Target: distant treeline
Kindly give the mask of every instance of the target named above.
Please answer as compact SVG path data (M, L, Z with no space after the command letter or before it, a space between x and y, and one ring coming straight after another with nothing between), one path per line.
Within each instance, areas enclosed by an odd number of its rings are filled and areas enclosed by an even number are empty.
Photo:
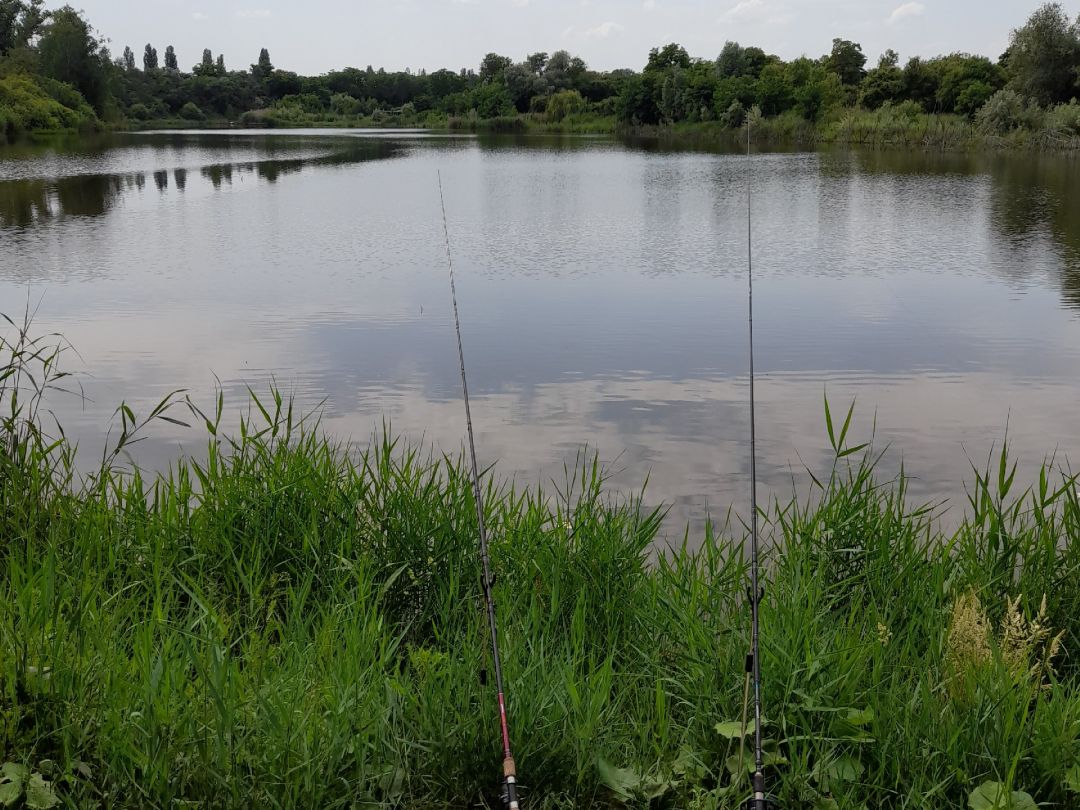
M566 51L530 54L521 62L490 52L475 69L410 72L349 68L309 77L275 67L266 48L247 69L229 70L224 55L205 50L191 70L182 69L174 47L166 46L160 59L155 45L147 43L139 56L130 46L115 58L81 13L68 6L49 13L41 0L0 0L0 132L9 136L20 131L173 121L285 125L352 123L468 124L494 120L557 124L603 120L613 128L708 123L735 128L755 106L766 117L817 125L838 121L851 110L886 110L898 116L951 115L966 118L987 135L1051 126L1070 137L1080 136L1080 20L1073 22L1060 3L1045 4L1011 35L1008 51L994 59L959 52L930 59L914 57L902 65L898 53L888 49L870 70L860 43L837 37L828 54L786 61L759 48L727 41L714 58L695 58L676 43L651 50L643 70L596 71Z

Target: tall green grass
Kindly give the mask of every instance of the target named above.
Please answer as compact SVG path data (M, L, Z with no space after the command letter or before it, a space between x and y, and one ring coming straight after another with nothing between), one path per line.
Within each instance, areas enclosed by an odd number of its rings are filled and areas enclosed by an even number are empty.
M479 675L490 665L479 593L472 495L463 462L381 434L357 455L321 432L316 414L300 414L278 393L256 396L230 431L221 399L205 410L175 395L142 419L122 405L102 464L88 474L77 471L71 443L45 419L44 404L63 386L56 343L12 324L0 351L0 761L41 795L71 807L495 807L500 755L492 692ZM1022 493L1006 453L975 476L965 519L954 534L939 533L935 510L910 506L903 479L878 481L870 449L850 444L851 412L843 424L827 419L836 457L804 500L775 504L762 515L771 545L762 624L770 785L788 807L960 807L976 789L1065 807L1080 799L1080 693L1074 655L1080 647L1080 511L1075 480L1048 465ZM484 475L512 728L529 808L611 807L734 808L747 791L747 751L740 754L743 660L747 648L746 565L738 523L715 525L658 556L653 553L663 515L636 496L608 496L601 466L584 458L557 488L520 490ZM162 418L206 432L205 452L152 477L122 465L123 451ZM1044 634L1031 628L1045 593ZM1045 661L1060 630L1066 650Z

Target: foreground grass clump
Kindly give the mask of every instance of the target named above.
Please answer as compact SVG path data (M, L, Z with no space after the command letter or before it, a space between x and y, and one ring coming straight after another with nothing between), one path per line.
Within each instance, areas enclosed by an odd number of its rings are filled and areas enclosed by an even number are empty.
M463 464L382 436L358 456L330 440L278 396L256 399L234 435L224 432L221 400L211 414L169 399L143 421L122 405L113 447L93 475L77 474L69 442L48 437L39 409L48 387L58 385L56 350L17 329L0 362L0 756L11 805L91 807L494 807L500 756L491 689L479 682L488 649L476 575L475 516ZM1080 798L1080 641L1080 505L1074 480L1044 471L1034 489L1018 495L1007 459L976 478L964 525L950 537L935 531L932 511L907 506L903 481L877 482L872 459L846 444L847 424L835 435L836 465L806 503L777 504L766 516L773 547L762 621L770 785L788 807L1031 807L1028 799L1068 807ZM713 531L651 562L661 514L635 498L605 498L600 468L584 463L558 490L524 492L485 478L513 730L529 807L735 807L746 792L748 752L740 754L743 660L748 642L742 538ZM208 438L204 460L180 459L167 474L147 479L116 461L152 419L181 419L202 422Z

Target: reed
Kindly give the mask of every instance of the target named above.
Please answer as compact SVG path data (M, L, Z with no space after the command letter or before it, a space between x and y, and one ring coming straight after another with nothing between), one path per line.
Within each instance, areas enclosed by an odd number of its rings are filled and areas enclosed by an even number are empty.
M0 719L0 798L73 807L495 807L499 798L491 777L502 759L489 692L476 677L490 655L477 578L476 513L465 459L445 456L381 432L358 454L321 432L317 413L301 413L281 393L251 394L250 408L236 417L173 395L142 419L121 405L109 448L94 471L79 472L70 443L42 407L63 386L57 343L12 324L0 350ZM770 698L765 731L770 788L789 807L992 807L999 796L1070 807L1080 788L1080 503L1075 478L1048 462L1023 491L1006 449L976 470L960 528L943 534L934 508L910 505L904 479L879 480L872 448L851 444L852 414L842 425L828 417L836 461L799 500L762 509L768 591L762 606L763 689ZM551 488L517 489L489 470L483 477L504 663L528 808L611 807L733 808L749 791L738 731L747 627L743 534L737 521L718 522L655 555L664 511L646 506L643 494L610 495L597 460L584 457ZM205 451L153 476L122 465L123 451L161 419L183 421L206 433Z

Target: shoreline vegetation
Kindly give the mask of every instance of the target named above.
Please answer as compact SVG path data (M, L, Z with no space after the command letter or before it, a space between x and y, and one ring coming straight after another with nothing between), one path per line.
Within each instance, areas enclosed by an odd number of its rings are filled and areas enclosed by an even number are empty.
M500 752L492 690L482 682L487 663L470 481L462 459L439 455L383 434L359 452L337 442L277 392L252 397L234 432L220 396L209 409L173 394L143 417L121 404L99 466L79 472L72 442L47 417L49 400L67 387L60 338L31 338L29 325L7 322L0 340L0 792L7 806L136 808L149 806L419 808L494 807ZM1080 492L1076 477L1048 462L1025 490L1006 449L974 473L960 528L943 535L934 508L909 504L904 479L879 480L872 448L853 441L852 412L836 420L825 404L834 461L803 500L773 503L762 512L768 554L762 626L768 784L786 807L826 808L958 806L1019 809L1076 804L1080 791ZM488 471L485 486L511 722L529 808L734 808L748 792L748 753L742 748L743 661L748 642L744 529L734 518L655 555L663 509L645 507L643 494L612 496L596 461L584 459L548 490L517 490ZM205 434L204 452L153 476L126 465L124 452L162 420Z
M181 70L175 48L167 46L162 62L153 44L144 46L140 67L130 46L115 57L82 14L67 6L48 13L40 0L4 0L0 17L0 142L43 131L165 128L397 126L494 132L551 132L642 136L687 143L733 142L749 113L758 119L758 138L766 143L805 146L817 144L888 145L953 149L981 148L1080 149L1080 27L1058 3L1044 5L1011 34L1009 50L995 58L962 53L906 60L888 49L871 69L859 43L836 37L828 54L786 61L760 48L727 41L716 57L694 58L676 42L652 50L642 70L595 71L566 51L530 54L521 62L490 52L476 69L422 71L345 68L314 77L276 68L265 48L248 70L228 70L224 56L207 50L189 72Z

